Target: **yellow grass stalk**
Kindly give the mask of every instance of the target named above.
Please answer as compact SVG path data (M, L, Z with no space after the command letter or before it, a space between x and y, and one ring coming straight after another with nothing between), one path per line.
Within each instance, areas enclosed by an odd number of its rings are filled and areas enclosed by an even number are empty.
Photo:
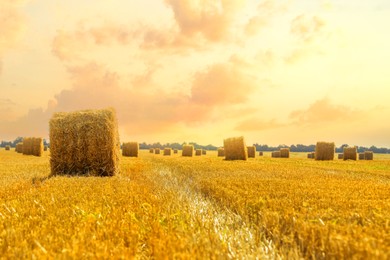
M315 160L332 160L334 159L335 151L335 146L334 142L317 142L315 150Z
M119 173L120 149L120 145L117 120L115 111L112 109L103 109L101 110L88 110L65 113L66 112L55 113L49 122L50 130L50 142L51 156L50 160L51 168L51 175L81 175L104 176L113 176Z
M248 156L247 147L246 148L244 137L236 137L234 138L229 138L224 140L225 160L247 160Z

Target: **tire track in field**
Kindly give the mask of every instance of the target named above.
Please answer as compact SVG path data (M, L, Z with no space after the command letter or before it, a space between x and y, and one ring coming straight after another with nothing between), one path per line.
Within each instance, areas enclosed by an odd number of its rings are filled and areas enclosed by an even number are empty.
M177 203L190 214L190 226L195 227L200 225L204 232L210 232L213 237L217 237L220 244L225 247L229 258L262 259L280 259L271 241L268 241L263 238L259 239L259 237L253 229L238 215L226 208L223 208L194 189L193 184L190 179L179 178L168 168L162 168L156 169L153 181L159 186L169 192L173 192L177 200Z

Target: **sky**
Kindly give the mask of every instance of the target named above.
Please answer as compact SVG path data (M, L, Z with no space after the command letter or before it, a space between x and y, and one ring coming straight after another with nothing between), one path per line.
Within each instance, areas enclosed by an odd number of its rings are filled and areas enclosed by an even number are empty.
M390 3L386 0L357 1L325 0L191 0L147 0L139 1L117 0L0 0L0 140L12 140L19 136L37 136L49 138L48 123L54 112L114 107L117 113L121 141L156 142L196 142L200 144L222 145L225 138L244 135L247 145L254 143L273 145L286 144L314 144L318 141L327 141L341 144L390 147L390 15Z

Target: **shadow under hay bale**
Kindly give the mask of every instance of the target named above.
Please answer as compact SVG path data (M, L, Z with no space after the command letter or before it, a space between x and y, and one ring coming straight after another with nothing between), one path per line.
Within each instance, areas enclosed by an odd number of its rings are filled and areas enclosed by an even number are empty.
M202 149L196 149L195 152L196 157L197 156L201 156L202 154Z
M315 149L315 160L332 160L334 159L335 151L335 146L334 142L317 142Z
M247 160L248 156L247 147L246 148L244 137L237 137L235 138L229 138L224 140L225 160Z
M363 153L359 153L358 156L359 160L365 160L365 154Z
M113 176L119 173L120 149L120 145L117 120L115 111L112 109L103 109L101 110L88 110L65 113L66 112L55 113L49 122L50 128L50 142L51 156L50 160L51 170L51 175L80 175L103 176Z
M373 160L373 152L371 151L365 151L364 154L364 159L367 160Z
M192 157L194 152L194 148L193 145L183 145L182 152L182 156L187 157Z
M217 152L217 156L220 157L224 157L225 155L225 153L224 148L220 147L221 148L218 148Z
M338 159L343 159L344 157L345 156L341 153L339 154L338 155Z
M127 157L138 157L139 151L139 143L137 142L126 142L128 143L123 143L122 148L122 156Z
M343 160L357 160L357 147L344 147L343 150Z
M256 147L254 146L248 146L247 148L248 158L255 158L256 152Z
M172 153L172 149L170 148L164 148L163 155L166 156L170 156Z
M280 151L280 157L283 158L289 158L290 156L290 149L288 148L281 148Z

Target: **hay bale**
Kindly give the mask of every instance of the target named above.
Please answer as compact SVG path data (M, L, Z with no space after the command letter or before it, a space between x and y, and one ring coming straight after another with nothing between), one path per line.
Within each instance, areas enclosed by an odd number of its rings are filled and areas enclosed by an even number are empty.
M11 148L10 145L6 145L5 148L6 151L10 151Z
M16 144L15 151L18 153L23 153L23 144L24 143L20 142Z
M338 155L338 159L343 159L344 157L345 156L341 153L339 154Z
M206 155L207 153L207 151L203 149L202 150L202 155Z
M263 152L261 150L259 153L259 156L263 156Z
M47 151L48 150L48 146L46 144L44 147L44 151Z
M358 156L359 160L365 160L365 153L359 153Z
M149 151L150 153L154 153L154 149L152 148L150 148Z
M196 149L195 152L196 157L197 156L201 156L202 154L202 149Z
M247 147L246 148L244 137L237 137L235 138L229 138L224 140L225 160L247 160L248 156Z
M139 143L137 142L126 142L128 143L123 143L122 148L122 156L129 157L138 157L139 151Z
M312 159L313 157L312 158L312 153L308 153L307 156L308 159Z
M315 160L332 160L334 159L335 151L335 146L334 142L317 142L315 150Z
M271 157L274 158L280 158L281 156L281 152L279 151L274 151L271 153Z
M32 155L37 156L42 156L44 151L43 138L32 138Z
M248 158L255 158L256 152L256 147L254 146L248 146L247 148Z
M373 151L365 151L364 154L364 159L367 160L373 160Z
M113 176L120 172L119 162L120 160L120 145L117 120L115 111L112 109L104 109L100 110L86 110L67 113L63 112L54 114L49 123L50 129L50 142L51 156L50 160L51 168L51 175L82 175L105 176Z
M33 142L32 138L28 137L25 137L23 140L23 155L30 155L32 154L32 150Z
M174 154L178 154L178 149L174 149L173 152Z
M183 145L182 152L182 156L188 157L192 157L194 152L194 149L193 145Z
M343 160L357 160L357 147L344 147L343 150Z
M172 153L172 149L170 148L164 148L163 155L166 156L170 156Z
M315 159L315 152L312 152L311 155L312 159Z
M224 157L225 155L225 153L224 148L220 147L220 149L219 147L217 151L218 157Z
M290 148L281 148L280 151L280 157L283 158L289 158L290 154Z
M160 154L160 148L156 148L154 149L155 153L156 154Z

